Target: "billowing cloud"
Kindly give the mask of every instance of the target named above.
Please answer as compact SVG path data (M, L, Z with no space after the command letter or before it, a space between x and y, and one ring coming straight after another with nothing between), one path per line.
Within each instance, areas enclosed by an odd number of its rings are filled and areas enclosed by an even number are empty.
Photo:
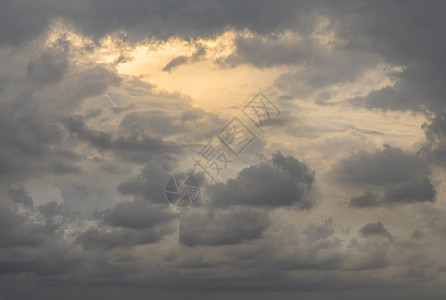
M222 207L234 205L242 205L258 207L267 207L294 206L301 209L310 209L315 203L315 198L311 193L314 186L314 172L310 170L307 166L293 157L288 157L284 156L280 153L275 153L269 163L256 165L243 169L235 179L230 179L225 183L220 183L211 187L210 196L211 205Z
M364 194L352 197L350 201L350 206L353 207L360 207L358 208L365 207L372 207L380 205L378 199L379 201L378 195L375 194L367 190Z
M187 214L180 219L179 236L180 242L188 246L205 245L211 245L216 246L241 243L246 240L256 239L262 237L262 232L268 228L270 223L267 213L257 210L246 208L232 208L228 210L209 211L204 215L197 213Z
M345 159L336 166L333 171L333 176L336 176L338 180L351 184L377 187L406 181L421 174L429 175L430 171L429 164L421 158L397 148L388 145L384 145L383 149L375 152L367 153L367 152L355 154Z
M361 235L365 237L378 236L382 236L386 237L391 238L390 234L381 222L377 221L379 222L373 223L369 223L363 226L359 231L360 235Z

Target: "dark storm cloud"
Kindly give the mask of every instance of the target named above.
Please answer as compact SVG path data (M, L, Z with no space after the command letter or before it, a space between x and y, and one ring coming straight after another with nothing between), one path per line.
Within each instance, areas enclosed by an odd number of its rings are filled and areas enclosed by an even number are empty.
M40 116L32 115L23 115L17 118L13 118L4 111L0 113L0 139L2 142L0 145L0 184L12 183L16 180L19 180L40 174L56 173L60 174L75 173L79 172L79 168L73 164L77 161L76 155L64 155L71 152L66 152L58 150L54 146L59 144L63 138L63 132L55 123Z
M54 41L47 44L38 38L22 48L11 51L7 54L2 53L0 77L3 78L4 72L11 71L10 80L6 81L0 97L0 185L9 184L36 176L40 177L51 174L67 175L74 174L79 174L83 171L76 164L82 158L71 149L67 149L65 144L66 134L57 121L59 114L78 107L84 99L101 93L111 85L117 85L120 81L120 77L110 68L102 65L80 64L73 65L71 61L74 46L67 40L66 36L62 35Z
M426 137L429 141L433 142L437 141L440 142L445 140L446 136L446 112L444 111L439 111L434 117L431 121L430 124L424 123L423 127L425 130Z
M379 206L379 196L367 190L364 194L357 196L352 197L350 201L350 207L356 207L360 208L367 207L374 207Z
M0 7L2 28L9 28L0 34L0 44L17 44L42 33L51 20L58 17L65 18L77 25L85 32L98 38L109 33L119 30L129 31L131 37L141 39L155 36L167 39L171 36L194 36L211 35L219 32L228 27L239 29L248 28L255 31L262 32L280 31L297 23L295 19L300 7L306 4L294 1L282 0L273 3L268 1L244 1L240 3L236 1L187 1L171 0L167 1L157 0L148 1L134 0L126 2L91 1L82 0L74 2L62 1L55 4L50 1L42 1L38 3L25 3L14 1L3 1Z
M314 174L307 166L291 156L287 157L279 153L275 153L269 162L251 166L242 170L235 179L230 179L225 183L218 183L209 187L209 195L211 204L220 207L227 207L233 205L239 205L267 207L293 206L302 209L309 209L315 204L315 200L311 193L315 181Z
M292 64L299 64L308 63L307 59L315 57L312 52L319 50L312 44L316 43L311 39L307 39L298 42L294 41L281 40L279 37L273 35L264 37L256 36L247 38L243 37L238 37L236 40L236 52L229 56L223 63L231 65L235 65L244 63L251 64L257 67L270 67L275 65Z
M0 3L0 26L3 28L8 28L8 30L2 30L0 34L0 46L11 44L15 44L16 45L28 39L31 39L40 34L41 34L48 24L52 9L49 2L47 3L35 3L37 2L30 3L22 1L20 2L7 0Z
M167 202L164 198L162 190L166 181L173 173L177 165L178 161L169 157L161 157L154 160L150 161L145 165L140 174L126 180L120 184L119 184L117 188L119 192L125 195L130 195L138 197L142 197L155 203L163 203L167 204Z
M36 58L31 58L28 63L27 68L27 75L28 79L37 84L45 85L53 83L60 81L67 70L68 64L68 53L70 46L70 42L62 38L57 40L52 47L48 47L45 52Z
M180 242L188 246L206 245L217 246L235 244L248 240L256 239L261 237L264 230L268 228L270 224L269 217L266 212L249 208L231 208L228 210L210 210L203 214L193 212L180 216L179 237Z
M137 200L129 202L122 202L117 204L112 208L100 213L101 220L106 224L117 227L134 228L148 228L153 227L159 224L167 222L175 216L168 213L165 206L159 207L155 205L148 205L148 201Z
M444 2L433 1L428 4L417 1L384 2L360 1L354 4L350 1L330 2L321 1L311 2L281 1L272 3L268 1L245 1L241 3L233 1L194 1L190 2L176 1L147 1L135 0L125 4L117 2L112 3L100 1L93 4L87 1L79 1L75 3L60 2L56 5L46 1L35 4L27 5L14 1L3 1L1 5L2 17L2 28L9 28L0 35L0 44L16 44L35 36L44 30L52 18L59 17L66 18L84 31L97 37L122 29L128 31L132 39L142 39L154 36L165 38L176 35L183 36L200 36L218 33L227 28L241 29L246 28L265 35L298 29L306 36L310 36L311 30L315 25L313 16L317 14L327 17L340 39L346 42L336 46L337 50L345 51L347 59L363 53L374 53L390 64L407 66L406 70L397 76L400 80L394 88L385 88L355 102L362 105L387 109L415 110L436 109L444 106L441 95L445 95L443 66L445 59L441 49L445 48L444 41L441 37L445 21L440 12L444 9ZM293 45L278 46L271 38L265 45L256 39L249 41L239 41L238 54L247 61L255 59L257 66L287 63L287 58L294 61L301 51ZM339 66L352 66L352 76L346 74L345 80L357 76L358 64L364 59L358 59L354 64L350 63L338 65L332 68L340 70ZM314 84L343 77L332 75L327 78L314 79ZM187 57L176 59L176 62L185 62ZM292 76L282 81L293 81L297 80ZM321 72L316 77L324 77ZM250 47L257 51L249 51Z
M215 246L241 243L246 240L259 238L268 227L270 223L268 213L248 206L260 206L272 208L282 206L295 206L302 209L307 209L313 206L315 199L310 195L314 182L314 173L293 157L286 157L279 153L275 153L268 164L261 164L252 166L241 171L236 180L230 179L224 184L211 184L203 186L207 192L203 200L203 205L210 205L210 210L206 213L194 212L186 213L180 217L179 237L180 242L188 246L205 245L211 245ZM165 158L165 160L151 160L139 175L120 184L117 188L121 193L150 200L152 202L160 204L166 203L162 196L161 188L176 162ZM120 221L119 225L140 224L151 222L150 218L144 218L147 214L140 214L145 210L134 205L141 202L118 204L113 210L105 213L103 218L109 223ZM129 210L136 212L133 214L123 214Z
M70 74L72 76L66 78L66 83L60 86L63 92L58 89L55 91L48 90L48 94L43 94L50 99L50 101L56 103L50 103L58 109L58 112L66 112L79 107L79 106L86 98L100 95L104 93L109 87L118 85L122 82L122 78L118 75L116 71L108 66L100 64L94 64L92 67L88 66L85 68L80 68ZM66 97L54 99L54 95L50 94L59 92Z
M38 209L41 215L45 217L47 221L50 220L55 217L57 217L59 222L61 219L69 221L74 221L79 215L79 213L71 211L65 204L52 201L38 206Z
M426 141L419 151L421 155L438 165L445 167L446 157L446 117L445 109L437 112L430 122L430 124L426 123L422 126L425 131Z
M376 66L380 59L374 54L357 52L346 49L336 51L328 51L328 53L321 53L319 58L314 58L310 51L310 58L306 59L305 64L305 70L292 71L284 73L275 80L275 85L285 92L298 97L305 97L316 94L315 102L321 106L329 102L334 95L329 92L320 92L321 89L338 84L352 83L362 76L366 70Z
M384 144L384 148L375 152L365 152L354 154L338 163L329 174L333 180L350 186L368 188L363 194L352 197L350 201L350 207L362 208L396 204L405 204L429 202L435 202L437 191L430 177L432 171L429 162L418 155L405 152L402 150ZM368 189L373 188L373 192Z
M105 229L100 227L98 228L94 227L78 235L75 242L82 245L85 250L100 249L108 250L119 247L122 248L131 248L136 246L156 243L160 241L164 235L168 234L173 232L173 228L168 228L164 227L160 228L147 228L137 229L119 228Z
M358 232L359 232L361 236L366 237L381 236L389 238L391 238L391 236L387 229L384 227L383 223L379 222L373 223L369 223L363 226Z
M441 38L446 22L441 12L445 7L445 3L441 1L434 1L427 3L420 1L375 2L369 1L362 1L356 5L352 5L348 0L339 4L336 9L327 13L335 21L338 32L341 38L348 40L347 48L368 52L375 52L391 64L407 66L405 70L397 76L399 80L393 88L388 87L372 93L364 98L355 100L355 102L366 107L397 110L414 110L423 111L427 109L434 110L444 107L444 95L446 91L443 83L446 78L444 67L446 60L442 50L446 45L445 39Z
M330 173L336 180L353 185L374 186L383 186L403 182L424 175L430 175L431 171L428 162L420 158L415 155L394 147L388 145L384 145L383 149L375 152L362 152L352 155L338 163Z
M6 199L0 199L1 210L0 211L1 216L0 219L0 237L1 235L0 243L1 247L28 246L35 246L41 243L50 237L53 232L50 230L46 230L41 224L30 222L26 214L21 214L17 209L7 203Z
M386 191L383 201L387 203L399 204L421 202L434 202L436 198L436 190L432 183L430 179L426 177L422 177L410 181L390 186Z
M0 196L0 246L2 255L0 259L0 273L5 274L15 274L25 272L30 272L41 275L53 275L65 273L72 270L75 266L75 259L66 255L67 251L70 247L61 240L63 232L63 228L69 225L77 217L62 204L48 204L44 206L37 206L37 210L34 209L33 201L25 190L20 188L13 191L10 188L9 192L16 202L18 197L26 197L26 211L12 204L7 199Z
M153 204L141 198L137 198L128 202L120 202L111 208L96 214L99 222L97 227L92 227L77 235L76 241L86 249L98 248L107 249L111 249L117 247L131 248L137 245L149 244L159 242L165 235L170 234L176 230L169 222L176 216L167 210L167 206L163 203Z
M331 236L335 233L335 229L333 219L329 219L327 220L321 224L308 224L306 228L305 228L303 232L309 237L314 240L325 239Z
M170 153L180 153L181 151L180 147L172 143L163 141L161 138L134 135L127 137L118 137L113 139L109 133L104 132L89 128L85 123L83 117L79 115L65 117L61 120L69 132L80 140L87 143L101 153L106 151L110 151L124 159L137 162L144 162L158 155Z
M257 1L249 0L241 2L237 1L208 1L198 0L190 1L170 0L166 1L160 0L143 1L139 0L132 0L125 3L119 2L97 1L93 2L81 0L74 3L67 1L60 1L56 5L49 0L28 6L16 1L3 1L0 7L2 27L10 29L0 34L0 44L11 44L16 45L42 33L51 20L58 17L71 21L86 33L98 38L115 31L124 30L128 32L132 40L143 39L155 36L164 39L174 36L190 37L195 36L208 36L219 33L228 28L242 29L246 28L261 33L278 32L298 25L302 19L308 19L307 15L311 8L307 2L299 2L287 0L280 0L273 3L269 1Z
M328 103L333 96L331 92L321 92L321 89L335 85L355 82L359 78L368 70L381 63L381 58L373 52L361 51L357 49L341 46L342 42L334 41L327 45L315 38L315 32L308 29L320 26L317 12L311 20L307 20L301 27L297 27L291 31L246 37L240 35L236 40L236 50L224 60L218 61L221 65L233 67L240 65L247 64L260 68L267 68L277 66L300 66L294 70L283 73L275 79L275 85L285 93L283 96L291 96L292 98L316 95L316 103L322 105ZM332 24L324 25L322 33L335 29Z
M442 35L446 22L441 13L445 7L445 2L433 1L426 4L420 1L399 1L395 2L373 1L341 1L335 2L321 1L312 3L300 2L299 7L286 7L291 10L288 18L282 18L283 23L274 29L267 31L248 25L246 27L265 35L237 39L237 51L224 62L230 65L246 63L262 68L282 64L301 64L307 66L306 72L299 71L282 74L276 81L276 85L284 91L299 96L304 96L326 86L335 84L355 81L368 69L376 66L381 62L405 67L401 73L393 72L388 74L397 82L392 88L388 86L372 92L368 95L351 99L351 103L369 108L376 108L387 110L437 111L445 107L443 96L446 92L444 82L446 78L444 67L446 60L442 50L446 45ZM319 25L315 20L315 16L327 17L329 23L321 32L333 30L337 40L329 51L316 43L313 35L315 28ZM283 33L287 29L300 33L303 40L293 41L279 38L275 33ZM323 104L330 99L329 95L318 95L317 103ZM313 17L304 18L302 14ZM294 8L294 16L291 12Z
M32 198L25 190L21 185L20 187L16 188L9 188L7 192L9 197L14 201L19 204L23 205L24 207L31 208L33 207L33 202Z
M207 141L213 137L218 130L222 128L227 121L221 118L216 115L199 108L185 107L184 111L174 112L170 112L162 109L132 112L126 115L122 120L120 125L124 130L135 131L150 134L166 136L170 136L180 134L182 138L186 143L190 143L203 140Z
M360 195L352 197L350 201L349 207L360 208L377 207L381 206L398 205L417 203L431 203L436 201L437 190L431 181L431 179L425 176L417 177L410 180L394 184L387 185L383 190L382 195L368 191Z
M63 34L54 41L46 45L38 39L27 44L27 48L11 52L2 62L2 66L8 67L10 60L16 63L15 79L9 84L1 102L8 106L8 109L16 114L22 114L26 113L44 115L58 114L68 110L78 108L84 99L102 94L110 86L117 85L121 82L121 78L112 67L103 64L73 63L72 61L75 51L86 51L74 45ZM23 66L27 69L22 70Z

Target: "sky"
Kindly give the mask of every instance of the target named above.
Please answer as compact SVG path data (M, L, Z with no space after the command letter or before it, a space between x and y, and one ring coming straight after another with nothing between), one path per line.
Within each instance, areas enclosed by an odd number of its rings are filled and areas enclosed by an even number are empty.
M202 0L52 1L2 0L0 10L0 299L108 299L265 299L446 299L446 74L445 1L382 1Z

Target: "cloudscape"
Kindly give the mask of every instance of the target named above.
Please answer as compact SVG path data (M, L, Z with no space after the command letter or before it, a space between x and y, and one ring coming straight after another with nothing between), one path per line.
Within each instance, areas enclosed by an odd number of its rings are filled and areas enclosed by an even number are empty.
M258 299L446 299L446 25L444 1L379 1L205 0L50 1L4 0L0 2L0 299L245 299L251 297Z

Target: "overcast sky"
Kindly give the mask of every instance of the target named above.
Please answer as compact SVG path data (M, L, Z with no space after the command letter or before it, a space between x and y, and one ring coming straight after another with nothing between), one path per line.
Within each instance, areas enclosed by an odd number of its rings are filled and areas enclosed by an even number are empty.
M235 1L129 0L125 1L85 0L1 0L0 5L0 299L245 299L250 296L259 299L446 299L446 22L444 1L303 1L285 0ZM181 209L167 202L164 192L169 177L190 174L199 181L200 195L191 205Z

